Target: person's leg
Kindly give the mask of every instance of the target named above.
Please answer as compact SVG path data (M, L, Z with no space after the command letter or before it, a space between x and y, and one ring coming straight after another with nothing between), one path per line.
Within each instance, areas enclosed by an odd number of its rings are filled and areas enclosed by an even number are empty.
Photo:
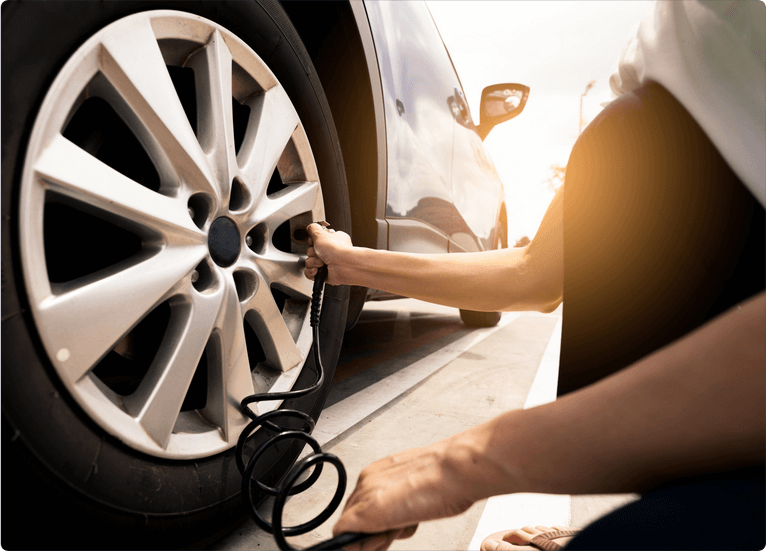
M653 83L613 102L588 126L573 149L566 171L564 206L564 288L562 342L558 391L561 396L612 374L678 338L732 306L765 288L764 210L735 175L687 111L662 87Z
M766 530L763 523L766 516L764 469L759 468L707 477L675 484L644 494L641 499L616 510L591 524L576 536L565 548L574 550L657 549L677 550L682 549L747 549L762 550L766 545Z
M579 139L567 167L564 207L564 293L562 346L559 395L581 388L621 369L678 338L731 307L764 289L766 258L764 210L734 174L693 119L675 99L659 85L651 85L622 97L604 110ZM647 493L641 499L591 524L566 547L570 549L762 549L766 543L764 470L762 466L742 474L711 474L693 481L680 481Z

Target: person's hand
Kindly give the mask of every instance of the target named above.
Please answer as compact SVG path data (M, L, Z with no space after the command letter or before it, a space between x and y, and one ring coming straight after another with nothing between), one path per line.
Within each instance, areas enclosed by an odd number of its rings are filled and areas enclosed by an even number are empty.
M338 271L339 266L338 257L341 252L352 248L352 243L349 235L344 232L323 228L319 223L312 223L306 228L309 235L307 257L305 264L304 276L313 281L318 269L326 265L328 266L328 276L326 282L331 285L339 285L345 283L340 278Z
M343 512L333 529L334 536L346 532L385 533L378 537L367 541L355 548L364 551L377 551L387 549L395 539L402 539L412 536L420 522L457 515L467 510L476 500L461 473L457 472L454 457L464 455L457 440L452 438L428 446L399 453L373 463L363 470L359 477L356 487L348 499Z

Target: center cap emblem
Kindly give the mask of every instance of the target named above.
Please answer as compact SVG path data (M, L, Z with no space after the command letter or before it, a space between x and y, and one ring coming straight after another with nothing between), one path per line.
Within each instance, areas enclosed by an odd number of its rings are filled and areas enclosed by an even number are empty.
M236 225L230 218L222 217L214 221L211 226L209 231L208 242L209 249L212 259L220 266L227 267L233 264L239 255L240 249L240 236Z

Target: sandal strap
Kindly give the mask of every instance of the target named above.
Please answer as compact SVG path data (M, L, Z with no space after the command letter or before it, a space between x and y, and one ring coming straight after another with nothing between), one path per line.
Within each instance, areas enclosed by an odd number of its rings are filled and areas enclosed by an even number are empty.
M531 540L528 544L543 551L560 551L562 548L559 544L552 540L564 537L574 536L581 531L578 529L571 529L567 530L555 530L542 533Z

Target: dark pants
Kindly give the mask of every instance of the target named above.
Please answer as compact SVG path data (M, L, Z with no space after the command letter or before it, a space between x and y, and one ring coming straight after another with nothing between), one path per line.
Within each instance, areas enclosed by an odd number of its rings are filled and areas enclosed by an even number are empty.
M733 306L763 290L766 285L766 227L763 208L740 181L686 110L662 87L652 83L611 103L585 130L575 145L567 167L564 204L564 292L562 344L558 391L560 396L604 378L679 338ZM706 548L735 549L733 534L747 532L745 547L763 548L766 543L764 520L764 468L733 474L714 473L691 482L683 480L644 495L642 500L604 518L573 541L570 548ZM672 530L680 533L680 539L670 539ZM724 539L715 540L715 532L724 533Z
M762 550L766 544L764 521L766 510L764 506L764 469L760 467L675 482L643 494L640 500L629 504L601 518L588 526L570 542L566 549L596 550L600 549L613 550L680 550L684 549L703 550L726 550L743 549Z

